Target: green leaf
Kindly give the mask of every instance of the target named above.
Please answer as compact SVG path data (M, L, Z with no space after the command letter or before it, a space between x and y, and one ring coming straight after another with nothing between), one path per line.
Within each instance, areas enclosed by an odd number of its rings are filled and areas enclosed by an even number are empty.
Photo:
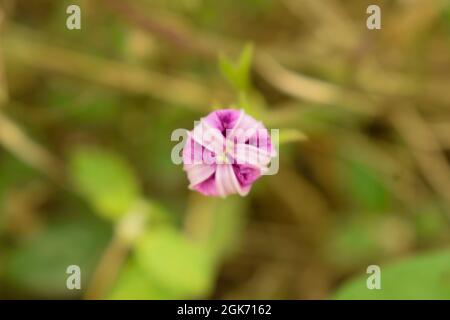
M234 86L236 85L236 80L235 69L232 62L224 55L220 53L219 60L219 64L220 70L223 76Z
M208 250L200 244L191 241L175 230L171 228L161 228L147 232L138 242L136 248L136 258L139 265L155 283L165 290L169 292L175 297L195 298L204 297L211 292L213 283L214 273L213 262Z
M248 90L250 85L250 72L253 54L253 47L251 44L247 44L241 54L237 62L232 62L229 58L222 54L219 57L219 66L221 71L223 75L231 84L237 91L242 91L244 92Z
M107 299L120 300L157 300L172 299L177 298L172 295L158 286L138 264L132 258L122 270L116 283L110 293Z
M337 291L333 297L335 299L450 299L450 250L442 250L444 251L430 253L419 256L413 257L385 267L381 266L381 289L368 290L366 282L370 274L363 275L347 283Z
M72 155L70 159L70 173L72 182L78 190L91 204L98 213L104 217L113 220L117 219L125 214L139 197L139 188L138 183L129 165L116 154L89 147L85 147L76 150Z
M81 218L77 217L59 222L52 223L42 232L16 247L11 253L5 267L5 275L7 280L20 289L38 296L53 297L61 297L79 295L79 291L71 291L66 288L66 282L68 275L66 271L69 265L78 265L81 269L81 285L82 289L86 288L89 279L111 235L109 226L98 220L86 217Z
M280 130L279 139L279 143L281 144L293 142L303 141L307 139L307 137L304 133L297 129L282 129Z
M250 80L250 74L253 55L253 45L249 44L246 44L239 58L239 59L237 67L237 73L240 80L240 82L244 91L249 88Z

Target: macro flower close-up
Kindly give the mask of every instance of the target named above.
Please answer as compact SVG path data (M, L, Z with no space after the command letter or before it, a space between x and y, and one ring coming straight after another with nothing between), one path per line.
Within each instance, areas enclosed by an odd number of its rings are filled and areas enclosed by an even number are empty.
M211 113L201 120L188 135L188 139L183 151L183 164L190 183L189 187L205 195L225 197L232 194L237 194L244 196L248 194L253 183L263 174L267 171L271 158L277 156L268 131L261 122L257 121L242 110L228 109L221 109Z

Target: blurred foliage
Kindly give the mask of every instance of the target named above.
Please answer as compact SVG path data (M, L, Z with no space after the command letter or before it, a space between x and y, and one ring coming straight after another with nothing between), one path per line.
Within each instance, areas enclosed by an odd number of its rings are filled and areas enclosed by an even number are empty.
M386 267L382 269L382 277L381 290L367 290L366 282L367 276L360 277L347 284L338 291L334 297L337 299L447 299L450 295L450 282L449 278L450 272L450 252L448 250L438 253L430 253L426 255L413 258ZM416 289L420 286L420 290Z
M82 149L74 152L69 163L70 170L72 178L76 187L85 198L92 204L96 211L108 218L115 220L122 215L126 214L138 197L138 183L131 170L124 161L115 155L110 153L89 149Z
M69 291L66 287L66 281L67 277L66 270L70 263L78 265L82 271L82 287L86 286L95 267L98 262L98 258L104 248L111 233L107 226L92 218L83 217L76 219L72 218L56 222L50 222L45 232L39 234L20 243L9 255L4 276L16 286L36 294L43 294L46 298L53 297L77 295L77 291Z
M210 255L206 249L205 245L193 243L184 237L179 232L167 228L152 232L144 236L138 243L136 249L136 259L138 264L165 288L176 296L195 297L201 297L209 293L212 285L213 265Z
M442 0L397 1L281 0L151 0L124 1L116 0L3 0L0 4L0 298L193 299L197 298L346 299L450 298L449 285L450 204L450 76L450 3ZM214 108L240 107L270 128L279 129L280 173L260 179L246 198L211 199L189 191L183 169L169 159L176 141L169 141L174 128L188 128ZM382 7L382 31L368 31L365 26L367 5L376 3ZM78 4L82 10L82 30L68 30L65 26L67 5ZM75 264L82 268L82 291L66 290L67 266ZM367 290L365 269L371 264L380 265L382 290Z
M220 69L225 78L229 80L233 87L238 91L246 92L249 88L250 72L252 57L253 46L247 45L244 49L240 56L238 62L234 63L229 59L226 56L222 55L219 58L219 63Z

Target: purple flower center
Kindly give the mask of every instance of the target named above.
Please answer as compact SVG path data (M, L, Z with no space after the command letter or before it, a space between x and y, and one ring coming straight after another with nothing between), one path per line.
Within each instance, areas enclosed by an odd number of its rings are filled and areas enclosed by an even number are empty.
M232 129L235 125L237 121L239 118L240 113L238 111L231 109L224 109L222 110L218 110L207 117L207 121L211 123L215 128L219 129L224 137L226 136L226 130L228 129Z

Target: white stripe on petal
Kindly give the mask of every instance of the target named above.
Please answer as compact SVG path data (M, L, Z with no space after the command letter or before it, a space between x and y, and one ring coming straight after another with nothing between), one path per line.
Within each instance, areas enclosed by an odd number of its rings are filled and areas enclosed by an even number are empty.
M216 186L219 196L224 197L226 196L223 173L223 166L225 165L217 165L215 179Z
M222 151L224 147L224 138L220 130L211 126L203 119L201 119L200 123L193 129L192 134L193 139L198 143L209 150L213 152L217 153Z
M201 183L209 178L215 171L215 166L213 165L209 165L200 164L189 167L186 171L190 183L189 188L191 188Z
M219 193L222 197L232 194L236 194L237 193L243 196L247 194L249 190L243 190L241 186L238 181L234 171L232 165L229 164L217 165L216 176L216 186Z
M233 169L232 165L227 165L227 169L229 173L229 177L231 181L232 188L240 195L243 196L247 195L250 189L251 188L247 188L247 190L243 190L243 189L240 184Z
M241 114L239 118L231 132L226 138L233 141L236 136L240 142L246 142L239 139L248 139L252 136L256 134L258 129L266 129L262 123L255 120L251 117L245 114L245 112L241 109Z
M271 159L271 154L260 148L251 145L245 144L238 144L236 147L236 151L233 157L237 164L243 164L252 166L260 169L264 169L270 163Z
M240 111L240 114L237 121L236 121L235 125L231 130L229 134L228 136L227 134L227 139L232 140L233 140L234 136L234 134L236 131L236 129L240 128L240 126L245 116L245 112L242 108Z
M191 167L199 164L203 164L203 147L198 143L194 140L191 132L188 132L188 139L183 149L183 162L185 170L189 169Z

